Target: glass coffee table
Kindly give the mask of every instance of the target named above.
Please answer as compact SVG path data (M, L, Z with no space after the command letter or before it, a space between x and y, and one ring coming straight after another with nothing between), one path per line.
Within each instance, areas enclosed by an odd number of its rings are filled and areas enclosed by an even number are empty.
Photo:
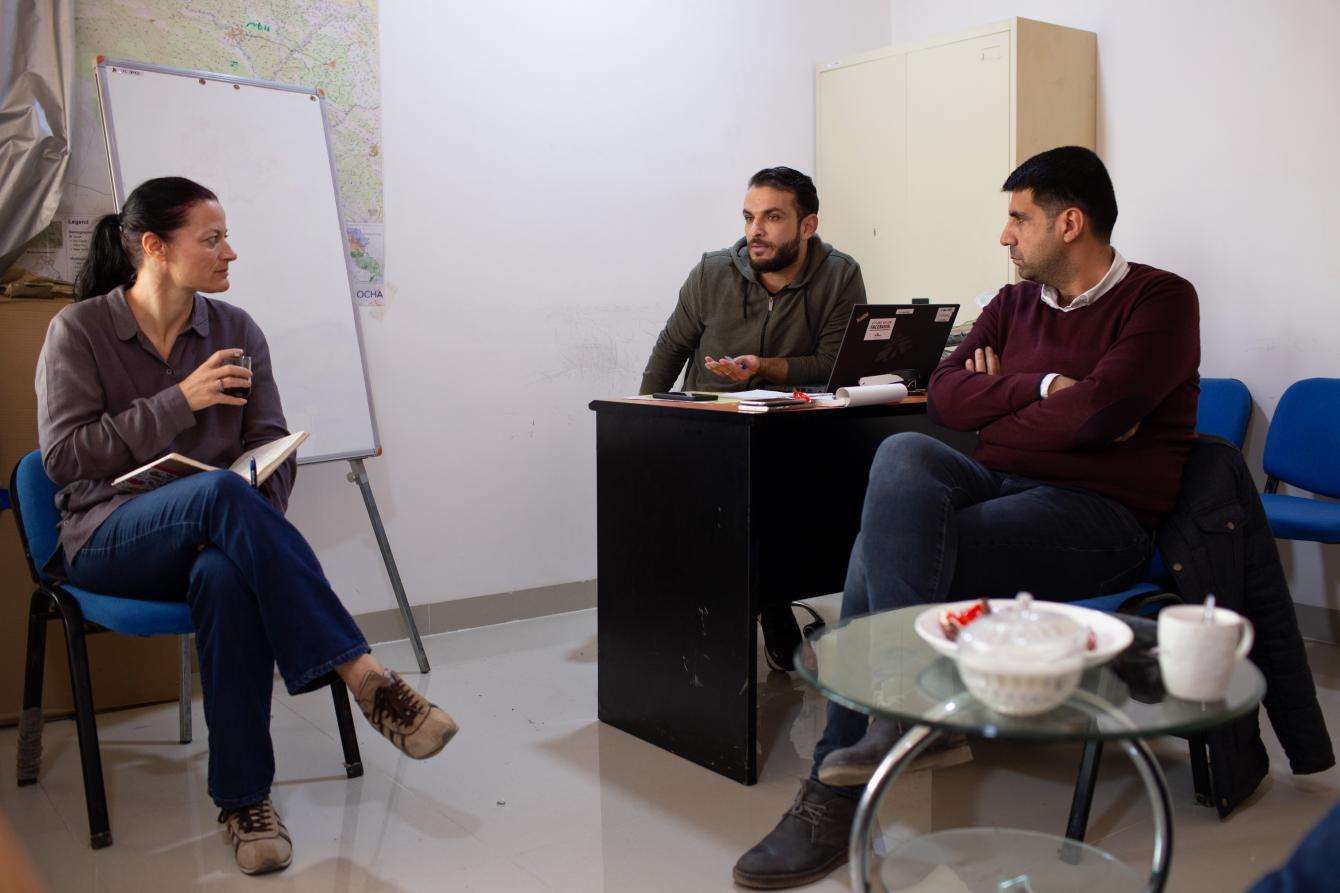
M1153 811L1154 847L1151 872L1147 878L1097 848L1065 837L1001 828L964 828L934 832L894 848L883 860L880 877L889 891L907 888L1042 893L1049 891L1161 891L1166 883L1172 850L1172 814L1162 770L1143 738L1205 731L1254 709L1265 694L1265 681L1250 661L1239 662L1223 701L1195 702L1174 698L1163 691L1156 658L1149 652L1157 638L1154 621L1122 617L1135 631L1135 642L1112 662L1086 671L1079 688L1064 704L1045 714L1029 717L1002 716L979 702L964 688L953 660L937 653L914 632L914 620L928 605L857 617L825 630L797 651L796 669L827 698L855 710L900 722L910 729L882 761L862 795L852 827L850 865L853 890L873 890L871 838L879 802L903 768L943 732L960 732L979 737L1039 741L1115 741L1128 753L1147 789Z

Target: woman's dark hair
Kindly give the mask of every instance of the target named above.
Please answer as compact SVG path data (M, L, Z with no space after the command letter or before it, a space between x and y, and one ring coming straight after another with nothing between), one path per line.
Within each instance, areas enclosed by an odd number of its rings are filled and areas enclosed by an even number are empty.
M752 176L748 184L748 188L761 187L768 187L792 193L801 219L812 214L817 214L819 209L819 201L814 183L809 176L789 167L775 167L762 169Z
M1076 146L1064 146L1043 152L1028 159L1012 172L1003 185L1002 191L1013 192L1031 188L1034 202L1046 210L1050 218L1068 207L1076 207L1083 212L1095 234L1103 242L1109 241L1118 215L1118 209L1112 182L1104 164L1092 150Z
M170 233L181 227L191 206L202 201L217 200L217 196L207 188L184 177L162 177L149 180L136 187L126 199L119 214L104 215L97 223L91 241L89 253L75 280L75 300L103 295L117 287L133 283L142 257L141 236L148 231L166 239Z

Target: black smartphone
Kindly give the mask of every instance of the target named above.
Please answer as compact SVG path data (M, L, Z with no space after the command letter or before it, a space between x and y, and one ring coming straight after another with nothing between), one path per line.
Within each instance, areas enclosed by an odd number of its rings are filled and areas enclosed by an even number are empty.
M712 394L677 392L671 392L653 393L651 396L655 399L696 402L713 401L718 399L717 395Z

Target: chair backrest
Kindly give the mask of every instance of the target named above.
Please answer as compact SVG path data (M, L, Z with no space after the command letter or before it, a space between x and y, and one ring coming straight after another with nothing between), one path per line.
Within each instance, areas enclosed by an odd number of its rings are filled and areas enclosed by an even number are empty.
M1200 384L1200 391L1196 427L1198 433L1218 436L1242 448L1251 414L1252 405L1250 392L1243 382L1230 378L1202 378Z
M1264 469L1268 475L1312 493L1340 498L1340 378L1312 378L1297 381L1287 389L1279 401L1269 426L1263 461Z
M46 474L39 451L34 450L23 457L15 467L11 480L10 495L25 553L34 582L40 584L48 579L41 570L57 549L60 514L54 501L59 489Z

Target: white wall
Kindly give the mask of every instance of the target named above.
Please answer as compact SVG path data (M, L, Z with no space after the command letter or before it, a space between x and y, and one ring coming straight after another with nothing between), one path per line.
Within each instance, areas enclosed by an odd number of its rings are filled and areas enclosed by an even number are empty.
M1113 240L1127 257L1178 272L1194 283L1201 297L1202 375L1238 377L1247 383L1259 407L1249 432L1248 460L1259 471L1267 421L1284 389L1297 378L1339 375L1340 206L1340 119L1335 94L1340 80L1340 4L1330 0L1290 0L1269 4L1231 0L1211 4L1189 0L890 0L891 43L906 43L1017 15L1092 30L1099 36L1099 149L1113 176L1121 212ZM1340 609L1340 547L1280 541L1296 602Z
M785 163L809 171L813 168L813 66L818 62L884 45L890 30L886 0L817 4L803 0L512 2L385 2L381 4L388 300L384 310L363 311L368 364L385 455L367 465L412 603L422 603L592 578L595 572L594 417L585 407L592 398L635 393L647 354L686 274L703 251L725 246L737 237L744 182L759 167ZM357 493L337 465L302 469L291 515L313 541L333 583L355 613L395 606Z

